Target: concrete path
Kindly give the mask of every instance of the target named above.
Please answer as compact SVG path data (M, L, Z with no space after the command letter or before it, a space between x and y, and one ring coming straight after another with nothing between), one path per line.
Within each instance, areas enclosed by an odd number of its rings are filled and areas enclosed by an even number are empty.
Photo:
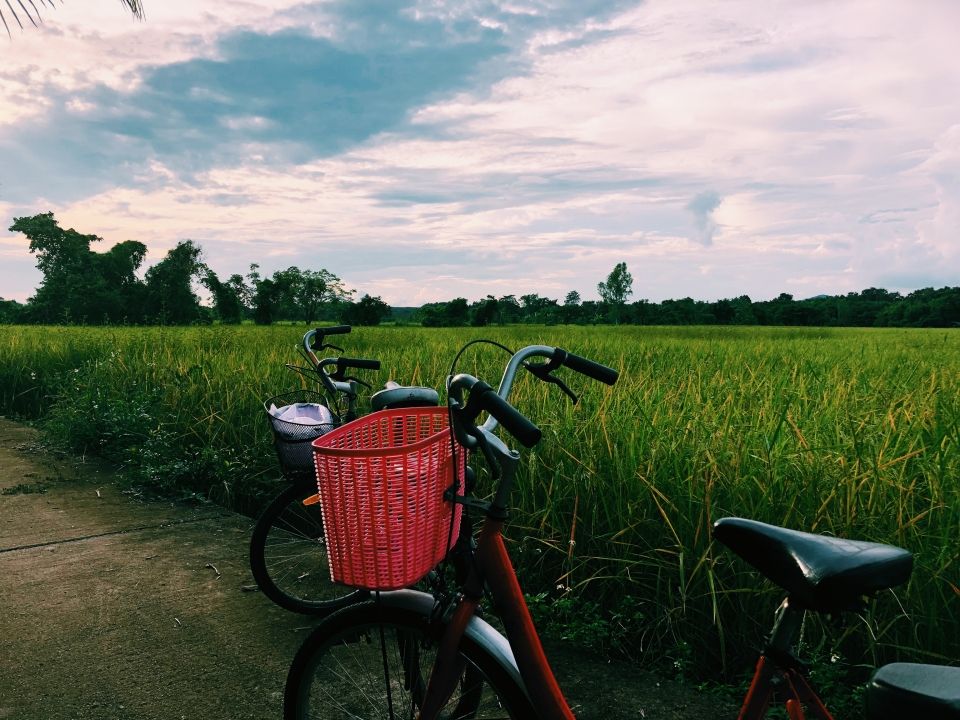
M35 719L137 719L280 718L283 685L288 664L313 620L281 611L255 590L247 565L247 547L251 521L213 506L201 507L142 501L122 493L111 476L93 464L51 458L31 429L0 419L0 718Z

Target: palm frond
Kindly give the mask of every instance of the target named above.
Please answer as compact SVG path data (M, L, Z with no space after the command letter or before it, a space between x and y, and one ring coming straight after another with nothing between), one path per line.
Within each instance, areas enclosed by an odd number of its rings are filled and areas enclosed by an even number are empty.
M42 22L39 10L33 0L25 0L32 10L25 5L23 0L2 0L0 7L0 18L7 32L8 37L12 39L12 35L3 6L6 5L6 11L16 22L22 31L25 27L21 19L21 13L35 27ZM136 19L140 20L144 19L144 9L141 0L120 0L123 5L127 7ZM52 0L39 0L41 6L53 9L55 6ZM20 14L14 6L14 2L20 9Z

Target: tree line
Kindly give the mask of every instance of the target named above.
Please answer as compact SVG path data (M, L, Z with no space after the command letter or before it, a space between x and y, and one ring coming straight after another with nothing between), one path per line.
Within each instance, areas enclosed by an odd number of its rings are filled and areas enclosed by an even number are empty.
M307 270L291 267L264 277L255 263L245 277L237 273L223 280L203 262L202 248L191 240L180 241L162 260L145 271L142 281L137 274L148 252L144 243L130 240L116 244L105 252L95 252L91 246L102 238L61 228L51 212L29 217L15 218L9 230L25 234L43 277L35 295L24 304L0 299L0 322L59 324L158 324L181 325L215 322L234 324L250 319L263 325L286 319L304 322L330 320L359 325L374 325L390 315L390 307L378 297L364 296L354 302L355 291L345 287L341 279L327 269ZM204 305L194 289L203 286L210 294L210 305Z
M265 277L254 263L247 274L222 279L203 262L202 249L190 239L181 242L139 279L137 274L148 252L144 244L130 239L98 253L91 246L102 238L60 228L51 212L15 219L9 230L25 234L43 277L37 291L25 304L0 299L0 322L59 324L174 324L297 321L330 321L373 326L388 318L430 326L479 326L522 323L543 324L733 325L960 327L960 287L924 288L905 295L876 288L839 295L797 300L785 293L772 300L754 301L746 295L710 302L684 298L655 303L645 299L628 302L633 293L633 278L623 261L596 287L600 301L583 300L577 290L570 290L561 301L536 294L488 296L472 303L463 297L413 308L391 309L380 297L364 295L358 299L332 271L289 268ZM209 293L210 305L203 305L193 288L203 286Z
M797 301L788 293L766 301L753 301L747 296L708 302L688 298L666 300L660 303L643 300L619 305L604 301L579 301L579 294L572 290L562 302L537 295L487 297L471 304L464 298L426 305L411 314L425 326L444 326L522 323L553 324L716 325L745 325L871 327L960 327L960 287L921 288L906 295L875 288L836 296L823 296Z
M754 302L746 295L712 302L700 301L690 298L672 299L657 303L644 299L629 303L633 279L625 263L618 263L597 289L601 301L583 301L577 291L569 291L562 302L535 294L495 296L491 295L472 304L463 298L425 305L411 316L425 326L445 326L523 323L556 324L715 325L750 325L872 327L960 327L960 287L925 288L906 295L875 288L838 296L820 296L799 301L785 293L772 300Z

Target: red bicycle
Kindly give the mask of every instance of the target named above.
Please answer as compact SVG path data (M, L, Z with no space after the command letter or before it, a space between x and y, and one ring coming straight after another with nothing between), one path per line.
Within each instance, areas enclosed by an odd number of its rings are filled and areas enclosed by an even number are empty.
M540 441L541 431L505 401L520 367L572 393L553 372L563 366L612 385L618 377L617 371L552 346L529 346L511 356L498 391L469 374L460 374L448 379L449 428L445 416L426 422L403 412L374 413L315 442L331 565L335 575L351 572L351 584L375 591L370 600L342 609L325 619L308 637L293 660L285 687L284 714L288 719L323 718L574 718L547 661L501 536L520 455L493 433L499 423L528 449ZM490 501L470 495L472 480L463 468L466 451L484 456L494 491ZM482 618L480 603L487 592L506 626L505 638ZM430 549L420 548L418 519L427 515L444 518L426 524ZM428 573L430 593L407 589L382 591L415 583ZM355 502L339 502L334 493L357 488ZM454 571L429 571L445 553ZM334 548L333 535L344 528L342 558ZM323 466L328 463L349 469L350 481ZM473 537L472 517L483 516L482 529ZM481 427L475 421L484 410L490 416ZM407 572L394 572L398 566L410 566ZM356 524L355 535L344 529Z

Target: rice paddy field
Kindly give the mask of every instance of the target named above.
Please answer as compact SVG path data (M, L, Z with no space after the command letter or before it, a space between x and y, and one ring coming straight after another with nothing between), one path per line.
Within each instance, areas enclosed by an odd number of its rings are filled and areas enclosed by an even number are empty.
M514 348L533 343L555 344L619 369L622 378L614 389L562 370L581 402L574 407L557 389L527 378L515 386L512 401L544 429L544 440L525 460L509 531L511 551L539 615L566 618L565 631L577 640L657 665L665 661L692 677L731 676L750 670L748 659L769 629L780 595L710 536L711 523L731 514L807 530L901 545L916 554L911 583L879 597L869 610L839 626L809 621L805 649L826 662L870 665L895 658L931 662L958 661L960 651L960 330L525 326L481 329L362 328L336 339L349 356L379 358L384 369L366 376L375 385L389 379L441 388L456 351L471 338L486 337ZM0 326L0 409L8 415L41 419L53 436L76 451L101 454L123 466L132 483L179 495L194 494L252 513L263 496L276 488L276 466L262 404L267 397L302 385L283 364L294 361L302 327L98 328ZM488 345L468 349L458 367L496 384L507 355Z

